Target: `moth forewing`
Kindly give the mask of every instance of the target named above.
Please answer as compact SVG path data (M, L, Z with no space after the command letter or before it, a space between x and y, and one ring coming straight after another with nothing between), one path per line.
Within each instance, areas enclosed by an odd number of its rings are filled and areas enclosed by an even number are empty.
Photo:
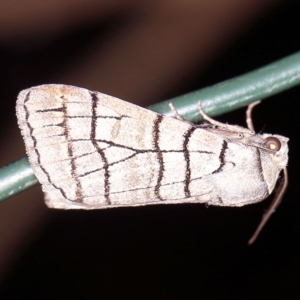
M200 126L178 119L167 117L104 94L72 86L60 85L43 85L24 90L19 94L16 106L18 121L25 143L30 163L45 193L46 202L49 207L69 209L94 209L155 204L200 203L223 206L242 206L260 201L267 197L273 190L280 172L287 165L288 139L277 135L256 134L250 129L220 123L209 118L203 111L200 102L199 109L210 125Z

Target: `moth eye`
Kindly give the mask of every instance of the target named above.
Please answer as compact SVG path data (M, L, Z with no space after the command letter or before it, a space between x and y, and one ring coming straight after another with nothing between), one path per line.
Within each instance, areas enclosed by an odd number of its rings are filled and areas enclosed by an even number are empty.
M269 137L265 139L266 146L271 150L275 151L279 151L281 147L281 143L280 142L277 138L273 137Z
M238 136L238 138L243 138L245 136L241 133L239 133Z

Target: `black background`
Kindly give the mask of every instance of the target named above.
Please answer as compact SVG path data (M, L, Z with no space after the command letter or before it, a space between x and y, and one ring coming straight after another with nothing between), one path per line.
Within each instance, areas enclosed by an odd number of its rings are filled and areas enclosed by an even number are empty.
M258 224L264 211L269 205L271 198L258 204L240 208L221 208L202 205L186 205L154 206L138 208L125 208L84 212L80 211L51 211L52 218L47 227L33 243L5 279L0 292L0 299L72 299L123 298L130 295L131 299L217 299L221 298L240 299L295 299L299 297L300 287L300 246L299 242L300 226L297 217L300 211L299 196L299 109L300 87L296 87L264 101L254 112L254 123L257 130L280 134L290 138L289 187L282 203L253 246L248 246L247 242ZM264 18L249 32L238 40L200 76L193 74L187 83L180 87L176 86L170 93L171 97L222 81L262 66L300 50L300 28L299 17L300 5L295 2L280 7ZM47 83L52 73L52 61L68 63L66 56L78 55L95 35L103 32L103 37L111 28L110 21L59 39L41 50L30 49L24 54L0 49L2 67L0 71L3 97L15 98L19 90L40 83ZM222 121L241 125L245 124L245 109L217 118ZM14 107L9 105L0 111L1 123L4 127L13 120ZM17 73L22 79L16 78Z

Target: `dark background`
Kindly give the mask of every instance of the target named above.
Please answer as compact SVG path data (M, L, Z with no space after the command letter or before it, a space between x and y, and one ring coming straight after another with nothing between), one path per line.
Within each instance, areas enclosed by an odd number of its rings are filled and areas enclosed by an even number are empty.
M299 299L300 291L300 246L299 241L300 227L297 217L300 211L299 196L299 108L300 86L274 96L254 109L254 123L257 130L284 135L290 138L289 175L289 187L282 203L253 246L247 246L248 241L273 197L258 204L239 208L206 207L198 204L142 207L92 211L70 211L50 210L44 207L40 186L0 204L0 268L2 265L0 299L122 299L129 296L134 299ZM131 41L130 33L140 26L141 22L149 17L151 9L159 11L160 5L144 11L133 1L127 1L127 5L107 12L75 24L68 25L64 30L51 30L52 22L44 31L39 28L27 35L22 32L3 35L0 47L0 122L1 164L5 165L25 155L21 137L17 130L14 112L15 99L21 89L44 83L60 83L77 85L108 93L144 106L234 77L294 53L300 50L300 26L299 17L300 5L298 1L280 2L253 9L247 22L240 21L248 15L240 8L234 12L241 18L230 17L235 25L215 36L217 43L206 43L199 31L201 22L184 32L188 37L183 41L178 37L163 45L150 41L146 48L135 48L135 40L141 37L137 33ZM222 116L217 120L245 126L245 108ZM199 47L199 54L172 44L177 40L188 45L190 35L202 43L189 45ZM167 28L150 20L158 35ZM214 18L212 13L212 24L217 27L220 20ZM207 24L208 36L214 36ZM169 51L160 51L164 45ZM141 44L147 43L147 33L144 40ZM237 31L231 29L241 26ZM160 60L169 62L164 65ZM120 53L114 57L111 53Z

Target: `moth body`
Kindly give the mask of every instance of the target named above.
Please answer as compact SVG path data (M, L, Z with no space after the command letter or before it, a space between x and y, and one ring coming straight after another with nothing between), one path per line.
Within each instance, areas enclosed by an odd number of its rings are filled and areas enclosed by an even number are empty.
M158 114L108 95L72 86L60 85L43 85L24 90L19 94L17 102L17 115L30 163L44 191L46 202L49 207L67 209L96 209L126 206L138 206L152 204L201 203L222 206L241 206L258 202L266 198L273 190L282 169L286 167L288 159L288 138L279 135L263 134L256 134L248 130L235 130L230 127L200 126ZM276 148L274 142L278 141L280 146Z

